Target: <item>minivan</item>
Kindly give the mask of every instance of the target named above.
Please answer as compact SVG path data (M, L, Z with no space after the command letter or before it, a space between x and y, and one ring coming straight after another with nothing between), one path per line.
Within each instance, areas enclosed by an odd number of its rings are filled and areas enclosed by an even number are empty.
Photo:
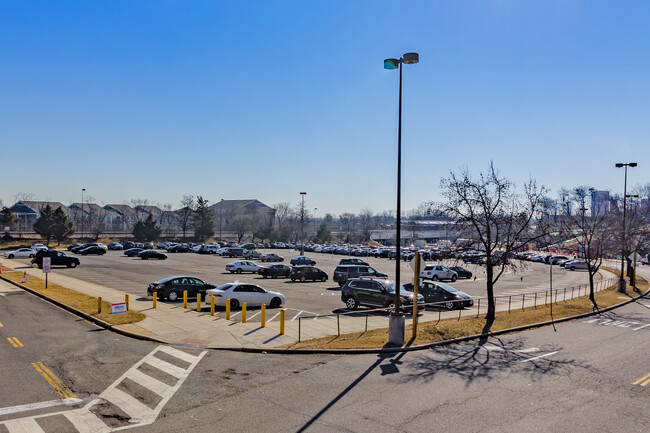
M339 265L335 270L333 280L338 283L339 287L342 287L349 278L355 278L363 276L370 276L383 278L387 278L386 274L378 272L373 268L369 266L363 265Z

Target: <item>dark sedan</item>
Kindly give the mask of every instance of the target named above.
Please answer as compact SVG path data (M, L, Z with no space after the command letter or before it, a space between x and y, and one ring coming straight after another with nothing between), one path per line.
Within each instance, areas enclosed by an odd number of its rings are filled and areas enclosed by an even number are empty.
M291 268L290 277L292 281L300 280L298 281L304 282L308 280L315 281L320 281L324 282L328 280L328 275L323 271L317 268L310 266L296 266Z
M472 272L462 267L458 266L451 266L453 267L449 267L449 268L457 273L457 277L460 278L464 278L468 279L472 277Z
M261 267L257 273L265 278L269 277L273 278L282 277L288 278L291 273L291 268L285 265L279 264L272 264Z
M141 251L138 255L141 259L145 260L152 259L165 260L167 257L167 255L163 253L153 250L143 250L145 251Z
M473 298L469 295L456 289L450 285L438 282L429 281L425 281L420 284L420 287L418 293L422 295L426 304L436 303L435 307L441 308L443 307L450 310L473 306ZM413 283L408 283L403 286L407 291L413 291Z
M175 253L186 253L191 251L190 247L186 244L181 244L183 245L175 245L167 249L168 252Z
M106 253L106 250L98 246L90 246L77 251L76 252L82 255L88 255L92 254L97 255L102 255Z
M312 266L316 264L316 261L305 256L298 256L291 259L290 264L295 266L298 265L303 265Z
M196 298L198 293L205 297L206 290L218 287L215 285L206 283L200 279L189 276L172 276L150 283L147 289L147 294L152 296L154 292L161 298L174 302L182 298L184 291L187 291L188 298Z
M131 249L124 250L124 255L128 256L129 257L134 257L138 256L140 252L145 251L141 248L129 248Z

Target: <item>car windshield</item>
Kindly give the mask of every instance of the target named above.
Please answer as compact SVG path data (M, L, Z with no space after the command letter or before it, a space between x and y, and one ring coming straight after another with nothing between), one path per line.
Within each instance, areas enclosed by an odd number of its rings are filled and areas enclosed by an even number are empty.
M458 290L451 286L447 284L441 283L435 283L439 286L445 290L452 293L456 292L460 292Z
M231 284L224 284L217 287L216 288L217 290L226 291L232 288L234 286Z

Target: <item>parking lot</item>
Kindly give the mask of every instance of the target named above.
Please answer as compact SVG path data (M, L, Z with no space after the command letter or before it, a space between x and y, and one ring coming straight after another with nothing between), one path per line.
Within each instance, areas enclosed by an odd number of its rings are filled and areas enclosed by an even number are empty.
M238 259L226 258L215 255L202 255L191 253L168 253L168 260L144 260L124 256L122 251L108 251L104 256L80 256L81 266L74 269L57 267L52 269L52 273L61 273L82 280L113 288L138 297L146 297L146 289L149 283L168 276L181 275L194 276L212 284L223 284L237 280L257 284L268 290L283 293L286 298L287 319L312 315L332 314L346 311L341 300L339 285L331 280L339 260L346 256L315 253L305 254L317 262L317 267L325 271L329 277L328 282L292 282L288 278L265 279L256 274L235 274L225 271L226 264ZM509 272L503 275L495 287L496 295L520 294L547 290L549 283L549 266L539 263L526 262L526 270L516 274ZM485 296L485 272L483 266L458 264L473 272L476 279L460 280L450 284L476 298ZM556 266L553 269L553 288L563 288L585 283L589 280L586 272L572 272ZM395 260L368 257L363 259L377 270L393 277L395 273ZM408 263L401 262L401 279L403 284L412 280L413 272ZM299 255L299 251L266 249L261 252L274 252L285 258L286 265L292 257ZM8 265L18 269L24 266L31 266L28 259L5 260ZM449 260L442 263L453 265L454 261Z

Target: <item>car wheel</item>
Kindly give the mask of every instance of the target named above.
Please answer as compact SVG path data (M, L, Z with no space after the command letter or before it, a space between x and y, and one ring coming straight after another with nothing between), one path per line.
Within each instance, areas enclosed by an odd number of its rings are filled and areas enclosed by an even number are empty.
M455 282L457 280L457 276L456 275L452 275L451 280L453 282Z
M277 297L276 297L271 300L270 305L271 308L279 308L281 304L281 299Z
M291 278L291 281L294 282L295 282L295 278Z
M29 258L33 258L34 256L35 255L31 254L30 253Z
M174 302L178 300L179 295L177 291L173 290L171 290L167 295L167 299L172 302Z
M69 265L70 268L75 268L77 265L77 263L75 262L71 262Z
M322 276L321 279L322 282L326 282L327 281L327 277L326 276Z
M339 287L341 287L345 284L343 282L338 282Z
M239 306L239 301L236 299L230 299L230 305L231 309L237 309Z
M445 308L449 309L447 310L452 310L454 307L454 302L448 301L446 302L445 303Z
M276 279L278 275L277 274L273 274L272 278L275 279Z
M347 309L352 310L356 310L358 307L358 303L356 299L352 297L348 297L345 302L346 306Z
M8 257L9 259L13 259L14 257L13 253L12 255L11 253ZM31 255L30 257L32 257Z
M241 274L242 273L242 269L240 268L236 270L237 275L238 274Z
M262 275L265 280L267 277L267 275Z
M570 269L571 271L575 271L575 267L573 266L571 266Z
M304 283L306 280L306 279L303 275L300 279L300 281Z
M434 275L432 278L433 281L438 281L439 279L437 275Z

